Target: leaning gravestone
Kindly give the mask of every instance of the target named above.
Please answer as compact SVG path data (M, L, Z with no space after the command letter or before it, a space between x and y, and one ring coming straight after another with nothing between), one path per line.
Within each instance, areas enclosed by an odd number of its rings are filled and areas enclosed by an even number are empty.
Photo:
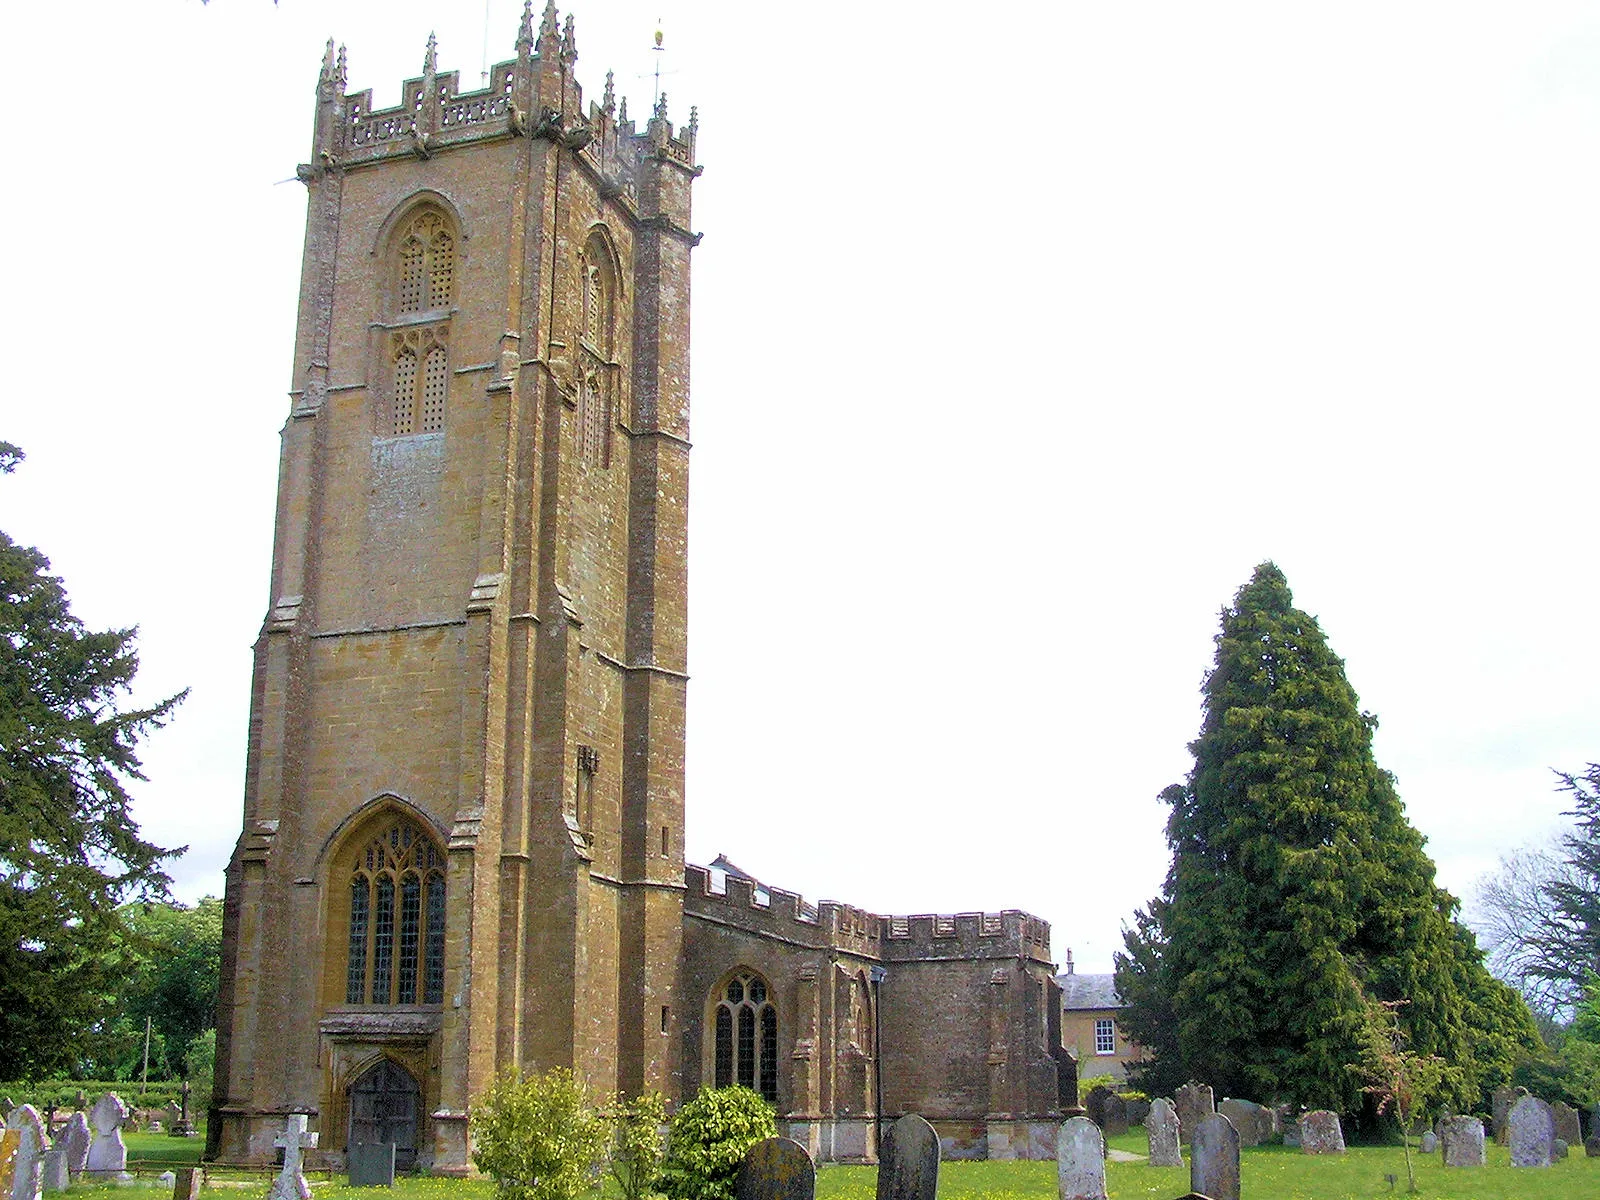
M1439 1150L1439 1138L1432 1129L1424 1132L1420 1140L1419 1150L1423 1154L1431 1155Z
M1440 1137L1443 1167L1481 1167L1487 1164L1484 1126L1478 1118L1470 1116L1456 1116L1445 1119Z
M1551 1115L1538 1098L1531 1095L1522 1095L1513 1106L1508 1117L1509 1141L1512 1167L1548 1167L1551 1162L1552 1143L1554 1139L1553 1121Z
M1492 1132L1497 1143L1504 1144L1504 1135L1509 1112L1517 1098L1517 1089L1506 1084L1494 1089L1491 1098Z
M73 1176L85 1171L91 1138L88 1120L83 1112L79 1111L73 1113L53 1142L53 1146L63 1151L66 1169Z
M396 1143L358 1143L350 1148L347 1155L348 1186L359 1187L394 1186L395 1177Z
M816 1176L814 1164L804 1147L792 1139L775 1136L759 1142L749 1148L736 1176L735 1183L735 1200L814 1200Z
M127 1150L120 1131L128 1116L127 1108L115 1093L106 1093L96 1101L89 1115L89 1122L94 1132L93 1140L88 1147L85 1170L95 1178L119 1177L125 1174Z
M1174 1102L1180 1124L1180 1136L1183 1144L1189 1144L1201 1118L1215 1111L1214 1096L1211 1087L1192 1080L1175 1091Z
M1315 1155L1344 1153L1346 1148L1338 1115L1328 1110L1317 1110L1304 1114L1300 1119L1301 1147L1303 1153Z
M282 1167L269 1192L268 1200L311 1200L312 1193L303 1173L303 1150L317 1147L319 1134L307 1131L307 1116L297 1113L287 1117L285 1132L274 1139L274 1146L283 1148L284 1152Z
M1104 1136L1100 1127L1087 1117L1072 1117L1060 1127L1057 1137L1058 1191L1060 1200L1106 1200Z
M1145 1121L1148 1143L1148 1163L1152 1166L1179 1167L1183 1165L1179 1133L1178 1117L1173 1102L1164 1098L1158 1098L1150 1103L1150 1111Z
M1238 1132L1222 1113L1211 1113L1201 1118L1191 1142L1191 1191L1216 1200L1240 1200L1240 1146Z
M46 1192L64 1192L70 1185L70 1175L66 1166L65 1151L52 1147L44 1152L42 1159L42 1189Z
M173 1200L198 1200L203 1176L201 1169L193 1167L178 1168L175 1174L173 1189Z
M1261 1106L1245 1100L1228 1098L1219 1105L1217 1110L1228 1117L1240 1135L1241 1146L1247 1148L1259 1146L1271 1133L1272 1118L1270 1111Z
M935 1200L940 1162L940 1144L937 1134L929 1123L918 1114L908 1114L898 1119L890 1128L880 1149L875 1200Z
M14 1159L12 1185L8 1200L38 1200L42 1189L43 1156L48 1147L41 1118L33 1105L25 1104L13 1108L6 1118L6 1128L20 1132L19 1144Z
M1565 1103L1558 1101L1551 1105L1556 1137L1572 1145L1581 1144L1582 1140L1580 1117L1578 1111Z

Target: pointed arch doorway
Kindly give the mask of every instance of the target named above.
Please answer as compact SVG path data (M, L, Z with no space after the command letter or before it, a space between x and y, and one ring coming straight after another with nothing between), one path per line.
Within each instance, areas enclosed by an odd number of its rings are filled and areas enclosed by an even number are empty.
M414 1077L400 1065L386 1058L370 1067L350 1087L349 1102L350 1123L348 1145L394 1143L396 1147L396 1171L410 1171L416 1166L418 1116L421 1109L420 1089Z

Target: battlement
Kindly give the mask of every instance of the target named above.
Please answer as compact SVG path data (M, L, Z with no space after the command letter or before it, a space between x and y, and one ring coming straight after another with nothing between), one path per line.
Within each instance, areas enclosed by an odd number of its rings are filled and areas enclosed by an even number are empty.
M686 913L803 944L841 949L890 962L917 958L1022 957L1049 962L1050 930L1048 922L1020 910L985 913L881 915L850 905L825 900L812 907L799 894L770 887L739 875L726 874L721 891L715 888L712 870L690 864L686 869Z
M464 144L521 137L543 138L567 147L593 173L604 194L638 206L640 170L649 160L669 163L698 174L694 151L699 118L693 109L687 124L674 130L663 94L641 129L628 116L626 100L615 98L613 74L607 73L603 100L585 105L572 68L578 58L573 16L558 34L554 0L547 3L538 32L534 29L531 0L526 0L516 46L517 58L494 64L486 87L462 92L459 71L438 71L436 42L430 34L420 75L403 81L400 102L391 108L374 109L371 89L346 94L347 70L345 49L329 42L318 84L318 115L311 162L301 169L303 179L329 169L351 169L397 157L429 158Z

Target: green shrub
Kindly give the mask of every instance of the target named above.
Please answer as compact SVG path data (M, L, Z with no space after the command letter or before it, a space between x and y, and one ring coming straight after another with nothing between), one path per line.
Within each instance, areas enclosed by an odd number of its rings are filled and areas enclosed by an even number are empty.
M756 1093L740 1086L720 1089L705 1088L678 1109L671 1122L667 1153L661 1172L661 1189L673 1200L733 1200L736 1173L748 1149L757 1142L777 1135L773 1109Z
M600 1167L605 1158L610 1134L603 1117L589 1105L585 1090L570 1070L558 1069L522 1080L514 1070L501 1075L473 1110L470 1120L474 1165L494 1179L500 1200L572 1200L598 1189Z
M648 1092L630 1101L619 1101L614 1116L615 1127L610 1171L618 1184L624 1200L645 1200L655 1187L664 1156L662 1127L666 1119L666 1101L660 1093Z

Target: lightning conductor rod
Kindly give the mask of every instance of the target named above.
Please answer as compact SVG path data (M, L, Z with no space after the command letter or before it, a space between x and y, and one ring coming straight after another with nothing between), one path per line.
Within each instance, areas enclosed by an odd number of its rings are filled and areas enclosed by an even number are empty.
M659 26L654 34L654 43L653 50L656 54L654 70L654 91L652 109L659 103L660 95L661 56L664 52L663 40L664 36L662 30ZM658 26L661 21L658 16Z

